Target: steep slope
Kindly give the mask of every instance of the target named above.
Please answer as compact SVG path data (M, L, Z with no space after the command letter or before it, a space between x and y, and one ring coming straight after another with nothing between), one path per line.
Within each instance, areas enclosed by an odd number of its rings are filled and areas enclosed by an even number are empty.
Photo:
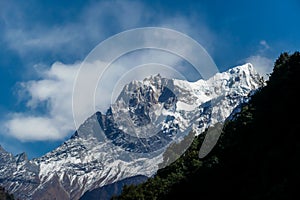
M300 110L297 95L300 89L298 82L298 78L300 70L300 52L290 55L284 53L277 59L273 72L266 86L253 95L250 101L244 104L240 112L234 114L229 122L227 121L220 139L218 143L210 154L201 161L198 157L198 150L203 140L203 134L195 140L185 155L168 167L160 171L154 178L139 186L126 187L122 195L116 198L121 200L130 199L175 199L179 196L190 197L200 197L205 199L299 199L299 191L300 165L299 159L300 153L299 118L298 114Z
M91 191L87 191L80 199L81 200L90 200L97 199L106 200L110 200L112 196L115 196L120 194L122 190L123 186L128 185L136 185L142 183L146 181L148 177L139 175L137 176L135 176L123 179L123 180L118 181L111 184L106 185L100 188L97 188Z
M109 108L105 114L98 112L93 115L83 123L72 137L56 149L37 159L26 162L23 174L34 172L33 176L27 177L18 182L11 178L15 173L19 173L17 166L17 159L8 154L3 153L3 169L12 170L8 173L2 173L1 177L9 176L2 183L8 190L25 199L46 199L50 198L65 199L78 199L87 191L130 177L138 175L151 176L158 170L164 160L163 154L169 145L182 140L191 133L200 134L209 127L217 123L222 123L237 106L249 100L249 94L261 86L261 79L250 63L217 74L207 81L201 80L192 83L180 80L166 79L159 76L150 77L141 82L134 81L126 85L115 103ZM167 162L166 165L174 161L176 157ZM31 177L36 177L36 181L31 181ZM24 163L24 159L20 159L20 163Z
M8 193L8 192L4 190L6 189L0 186L0 200L14 200L15 199L13 195Z
M26 154L24 153L14 156L10 153L6 152L0 145L0 183L9 191L13 193L20 194L25 198L29 198L30 192L34 189L40 184L39 173L39 166L33 162L28 160Z

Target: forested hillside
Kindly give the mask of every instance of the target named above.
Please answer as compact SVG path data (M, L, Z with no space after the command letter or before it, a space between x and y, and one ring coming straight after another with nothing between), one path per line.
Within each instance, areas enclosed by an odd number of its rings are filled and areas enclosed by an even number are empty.
M5 189L6 188L4 188L0 186L0 200L14 200L14 196L13 195L8 193Z

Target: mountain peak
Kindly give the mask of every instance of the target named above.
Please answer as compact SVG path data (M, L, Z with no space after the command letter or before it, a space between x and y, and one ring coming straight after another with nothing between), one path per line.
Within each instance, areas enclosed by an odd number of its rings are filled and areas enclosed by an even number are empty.
M231 74L237 73L237 74L245 72L252 74L258 74L258 73L254 67L251 63L248 63L238 66L232 68L228 70Z
M146 77L143 81L143 82L152 81L157 81L162 79L162 77L159 72L158 74L149 76L150 77Z

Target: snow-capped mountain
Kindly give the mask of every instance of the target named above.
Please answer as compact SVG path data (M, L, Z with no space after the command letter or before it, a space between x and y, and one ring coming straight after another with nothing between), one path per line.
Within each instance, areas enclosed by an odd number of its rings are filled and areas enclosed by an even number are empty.
M262 85L261 78L250 63L217 74L209 79L192 82L181 80L163 78L159 75L153 76L140 81L133 81L124 87L117 100L105 113L96 112L82 124L72 137L56 149L39 158L32 160L28 160L25 154L14 156L0 147L0 184L22 199L66 199L79 199L87 191L130 177L138 175L152 176L157 170L164 159L163 154L170 144L180 142L191 133L200 134L208 127L225 120L239 104L248 100L250 94Z

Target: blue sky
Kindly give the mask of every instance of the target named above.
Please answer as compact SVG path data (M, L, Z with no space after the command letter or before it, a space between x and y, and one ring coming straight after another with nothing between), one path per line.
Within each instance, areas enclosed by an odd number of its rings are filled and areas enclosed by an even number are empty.
M214 60L220 71L247 62L252 62L261 72L269 72L276 57L283 51L292 52L300 49L300 2L296 0L234 1L201 0L197 1L170 0L160 1L155 0L147 1L102 1L90 0L80 1L30 0L26 1L8 0L1 0L0 5L0 105L0 123L2 128L0 132L0 144L7 150L13 153L27 152L30 158L39 156L56 147L72 134L74 128L69 114L60 114L67 113L70 107L68 87L58 92L59 88L64 88L64 84L69 84L67 75L74 74L79 65L87 55L98 43L115 34L128 29L151 26L155 26L171 28L186 34L198 41L207 51ZM56 133L48 136L47 132Z

